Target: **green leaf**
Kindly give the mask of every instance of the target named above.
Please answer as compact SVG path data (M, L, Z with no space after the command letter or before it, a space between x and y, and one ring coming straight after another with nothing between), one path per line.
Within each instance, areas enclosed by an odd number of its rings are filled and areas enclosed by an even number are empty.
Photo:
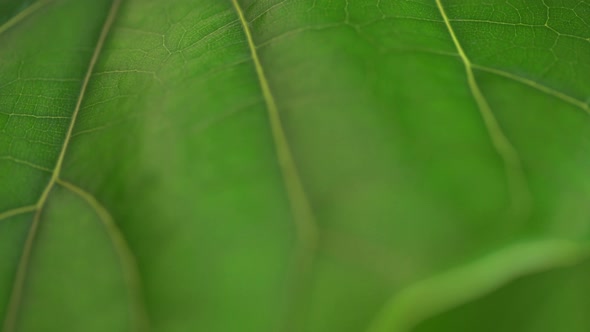
M584 332L590 330L590 208L590 74L590 0L144 0L3 0L0 4L0 320L3 331L308 331L431 332L453 331Z

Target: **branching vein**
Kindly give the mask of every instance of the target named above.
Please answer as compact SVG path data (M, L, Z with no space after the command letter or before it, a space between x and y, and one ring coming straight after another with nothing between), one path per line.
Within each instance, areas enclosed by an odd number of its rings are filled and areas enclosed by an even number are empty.
M28 161L17 158L10 156L0 156L0 160L5 160L24 165L45 172L50 173L54 172L52 170L36 164Z
M488 72L496 75L504 77L512 80L529 86L568 103L577 107L589 114L590 114L590 104L582 101L562 92L556 90L532 80L501 70L475 64L471 65L475 69Z
M32 212L36 211L37 207L36 205L29 205L31 206L26 206L9 210L2 213L0 213L0 220L8 219L9 218L18 215Z

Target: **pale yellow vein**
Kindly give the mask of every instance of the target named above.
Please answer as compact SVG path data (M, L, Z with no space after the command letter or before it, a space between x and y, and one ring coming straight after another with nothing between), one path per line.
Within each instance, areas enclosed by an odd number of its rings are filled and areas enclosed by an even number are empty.
M71 191L83 199L95 212L101 221L106 231L119 258L122 271L130 294L129 295L133 302L130 307L135 327L135 331L145 331L149 329L149 323L148 316L145 310L142 292L141 291L141 281L136 260L123 235L117 226L112 217L105 207L92 195L81 188L71 183L57 178L56 183Z
M54 0L41 0L34 3L19 13L3 24L0 28L0 34L1 34L10 29L25 19L30 16L49 3Z
M51 177L40 198L36 205L36 211L26 239L17 270L15 279L3 327L3 332L12 332L15 330L18 313L22 299L22 294L33 246L36 236L41 215L49 194L59 177L72 132L93 71L98 59L108 34L113 23L121 3L121 0L114 0L104 23L82 84L77 102L55 167Z
M441 0L435 0L438 8L461 59L464 65L467 77L468 85L478 107L494 147L503 161L508 180L508 185L511 193L512 213L520 219L528 217L531 208L532 200L520 158L516 150L503 131L480 88L475 78L473 70L473 65L464 50L458 39L442 4Z
M370 325L368 332L408 332L412 330L420 323L431 317L438 315L487 295L519 278L547 271L574 266L590 259L590 248L588 244L559 239L544 239L528 242L514 244L498 250L478 260L413 283L397 292L385 305Z
M265 101L279 166L282 174L285 187L294 219L297 237L297 245L295 259L296 270L300 278L293 283L300 285L300 279L306 279L313 264L319 239L319 233L317 223L300 177L282 122L276 102L271 90L257 51L249 25L242 8L237 0L232 0L245 34L262 92ZM300 289L294 289L292 296L294 297L292 305L297 307L296 300L300 294Z
M589 104L564 93L539 83L533 80L529 79L498 69L480 65L472 64L473 68L495 74L515 81L529 86L533 88L543 92L551 96L555 97L564 101L579 108L589 114L590 114L590 106Z
M31 206L26 206L9 210L2 213L0 213L0 220L2 220L18 215L36 211L37 207L36 205L29 205Z
M45 172L50 173L52 173L52 170L48 168L44 167L28 161L17 158L10 156L2 156L1 155L0 160L5 160L13 162L19 164L25 165L32 168Z

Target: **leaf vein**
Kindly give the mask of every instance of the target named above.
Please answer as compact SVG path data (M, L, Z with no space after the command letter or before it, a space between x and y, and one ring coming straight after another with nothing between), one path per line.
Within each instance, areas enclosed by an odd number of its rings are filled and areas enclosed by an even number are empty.
M16 208L0 213L0 220L3 220L14 216L31 212L33 212L37 209L36 205L30 205L28 206L27 206Z
M51 2L53 0L40 0L31 5L0 26L0 35L18 24L36 12L43 7Z
M142 284L136 259L122 233L114 221L113 217L108 211L93 195L79 187L67 181L58 178L55 182L83 199L94 211L102 223L120 260L120 265L129 291L129 295L133 302L130 308L132 315L135 328L136 331L145 331L149 329L149 323L148 316L145 309L142 292L141 293Z
M289 291L289 307L285 320L290 329L296 329L291 325L292 315L297 315L300 304L302 289L302 285L309 275L314 262L319 240L319 234L318 225L302 182L283 126L278 107L259 57L257 49L249 25L242 8L237 0L232 0L233 5L239 17L248 45L265 102L278 162L281 171L286 192L293 215L295 225L297 240L294 259L295 268L293 272L295 274L292 287Z
M432 317L487 295L521 277L534 275L543 272L573 266L584 262L590 258L590 248L587 243L579 243L567 240L557 239L544 239L525 243L519 243L508 246L468 264L445 271L428 278L412 283L399 291L388 301L373 321L367 332L383 332L387 331L404 332L410 331L420 323Z
M52 170L34 163L29 161L17 158L9 155L4 155L6 156L0 156L0 160L4 160L13 162L19 164L25 165L38 170L49 173L52 173Z
M22 295L30 259L38 228L42 212L50 192L59 178L63 162L77 117L95 66L100 55L103 46L116 16L122 0L113 0L111 7L104 22L82 84L79 95L63 144L50 180L41 195L39 200L36 205L36 212L28 232L27 236L18 266L3 327L3 332L13 332L16 326L16 322L22 299Z
M533 80L498 69L480 65L472 64L473 68L507 78L519 83L526 85L543 92L547 94L560 99L572 105L573 105L590 114L590 104L582 101L572 96L547 86L539 83Z
M512 211L517 216L524 218L529 216L532 202L532 200L520 158L517 151L505 134L489 105L476 80L473 70L473 65L464 50L458 39L447 15L441 0L436 0L436 4L455 46L464 65L469 88L477 105L495 150L499 154L503 161L511 197Z

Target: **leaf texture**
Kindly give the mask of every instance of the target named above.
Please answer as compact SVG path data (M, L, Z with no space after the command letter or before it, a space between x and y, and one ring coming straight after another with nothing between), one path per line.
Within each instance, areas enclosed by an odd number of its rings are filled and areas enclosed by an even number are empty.
M590 221L590 120L590 1L584 0L46 0L6 0L0 3L0 320L3 332L30 331L468 331L589 331Z

